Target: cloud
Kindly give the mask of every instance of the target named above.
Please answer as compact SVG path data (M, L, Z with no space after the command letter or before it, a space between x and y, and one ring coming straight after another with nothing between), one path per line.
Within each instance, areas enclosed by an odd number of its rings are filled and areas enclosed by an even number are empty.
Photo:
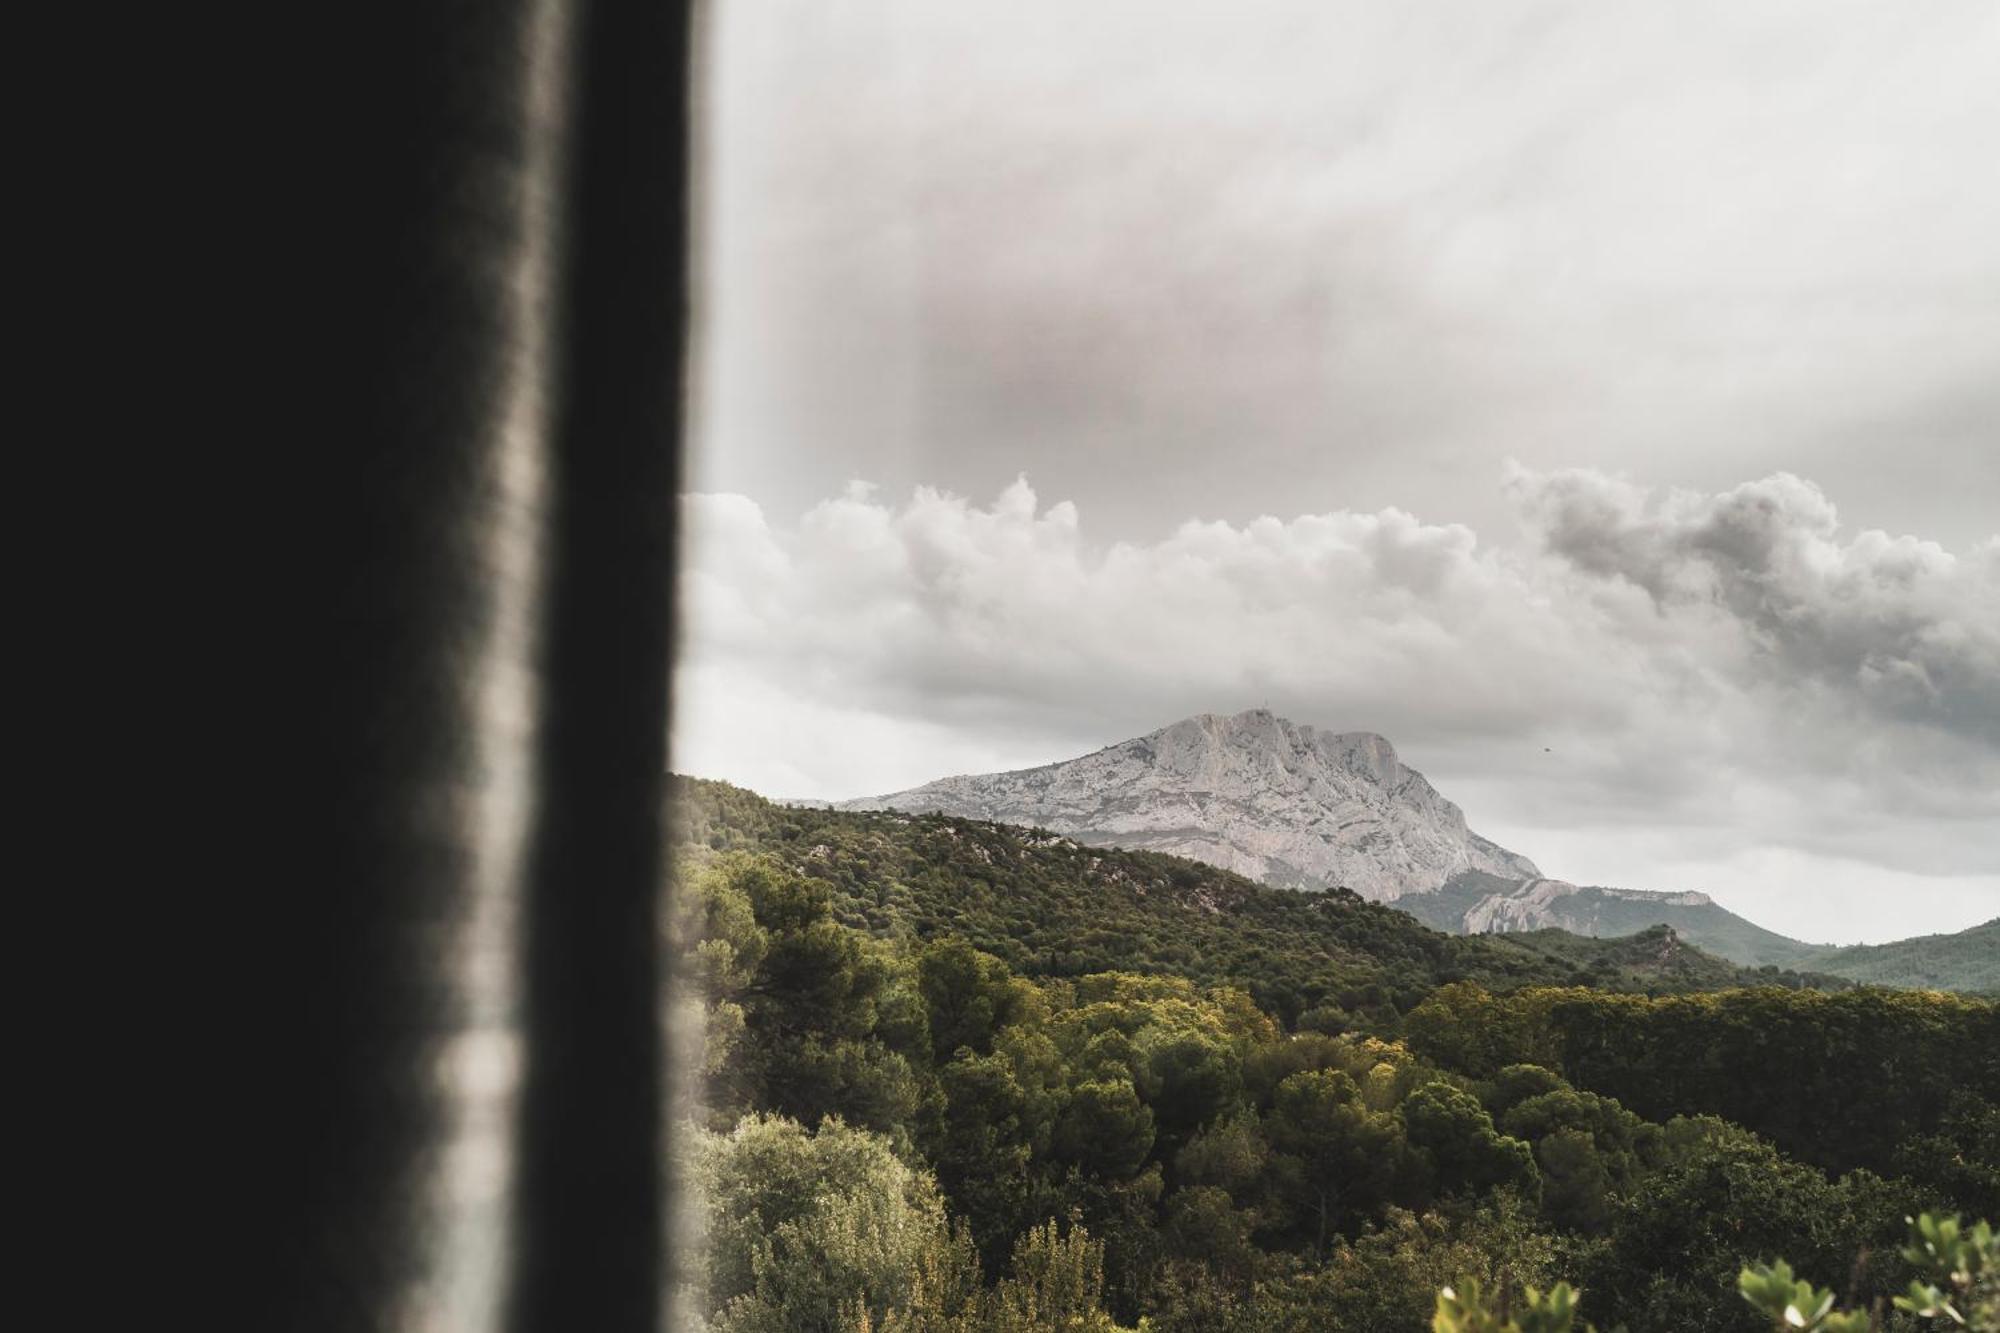
M1449 1L1418 6L1347 0L1248 0L1228 7L1050 0L771 1L716 7L711 98L705 100L704 280L697 357L701 489L741 490L800 509L853 475L990 494L1020 468L1079 502L1102 534L1156 539L1162 514L1250 519L1284 498L1299 510L1408 508L1470 520L1494 540L1508 519L1491 471L1507 453L1542 467L1584 463L1711 490L1785 466L1821 480L1867 523L1965 542L1986 534L2000 481L2000 250L2000 177L1987 167L2000 122L2000 12L1987 0L1931 0L1919 9L1872 0L1686 0L1669 8L1633 0Z
M801 796L889 789L938 774L1058 759L1198 710L1268 705L1305 721L1385 731L1488 831L1502 830L1557 874L1615 884L1666 875L1850 885L1970 874L2000 902L2000 704L1995 682L2000 302L2000 178L1986 167L2000 122L2000 12L1987 0L1810 0L1391 5L1351 0L1251 0L1225 7L1044 0L779 0L717 7L706 36L690 478L689 638L678 744L685 765ZM1009 482L1022 468L1062 505Z
M974 723L997 712L1129 726L1263 689L1295 703L1390 714L1410 727L1427 717L1466 731L1515 731L1557 706L1618 711L1616 693L1581 691L1557 669L1577 629L1548 607L1536 608L1522 572L1482 550L1467 527L1429 525L1400 510L1258 519L1245 525L1189 521L1158 543L1089 544L1074 505L1043 506L1023 479L987 507L925 487L894 508L857 487L808 511L791 531L776 531L741 497L690 496L690 641L696 657L733 656L753 670L779 662L844 697L891 711L915 710ZM1388 699L1374 683L1403 681L1402 698ZM1462 651L1478 641L1506 651Z
M1512 481L1547 551L1585 573L1645 589L1663 616L1697 617L1706 612L1729 623L1742 659L1779 688L1821 684L1864 710L2000 747L2000 541L1989 540L1961 559L1934 542L1869 530L1842 542L1833 501L1811 483L1784 472L1712 496L1683 491L1655 494L1590 471L1572 470L1544 476L1517 470Z
M1992 727L2000 688L2000 540L1957 555L1927 541L1842 531L1834 504L1813 484L1782 473L1715 494L1648 490L1595 472L1514 472L1507 485L1533 540L1527 549L1490 547L1465 525L1429 523L1400 509L1186 523L1156 542L1092 542L1076 505L1043 503L1023 477L987 505L925 487L894 503L859 483L783 525L741 495L686 496L685 643L676 765L789 796L843 796L890 790L953 772L1020 766L1069 757L1193 713L1259 706L1328 728L1380 730L1485 826L1508 830L1534 856L1538 829L1582 858L1553 872L1612 884L1707 864L1722 882L1743 883L1747 864L1846 864L1845 883L1875 866L2000 888L2000 737Z

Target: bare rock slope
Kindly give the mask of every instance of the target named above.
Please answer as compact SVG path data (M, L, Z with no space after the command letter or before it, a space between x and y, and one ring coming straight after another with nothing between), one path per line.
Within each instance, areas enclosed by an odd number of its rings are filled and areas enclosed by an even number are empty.
M1254 710L1231 716L1203 714L1073 760L1026 770L946 778L904 792L843 802L839 809L929 812L1045 828L1090 843L1159 851L1195 859L1280 886L1315 889L1342 885L1376 901L1390 901L1435 890L1463 871L1476 871L1510 880L1540 879L1534 863L1470 831L1458 806L1441 796L1420 773L1403 765L1387 739L1369 732L1332 733Z
M1622 937L1660 925L1668 925L1687 943L1743 966L1803 967L1819 948L1766 929L1731 912L1700 891L1664 892L1581 885L1546 878L1516 879L1497 877L1476 870L1459 873L1437 890L1403 900L1397 905L1434 928L1454 933L1480 934L1557 928L1587 937Z

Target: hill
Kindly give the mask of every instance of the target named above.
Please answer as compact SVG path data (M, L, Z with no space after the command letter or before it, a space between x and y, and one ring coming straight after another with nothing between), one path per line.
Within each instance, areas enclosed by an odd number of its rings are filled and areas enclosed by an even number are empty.
M1921 989L1950 990L1979 994L2000 994L2000 917L1958 933L1924 936L1881 945L1865 945L1821 950L1798 960L1799 965L1864 984Z
M1461 872L1436 891L1398 901L1397 905L1436 929L1472 933L1553 927L1588 936L1622 936L1659 924L1670 925L1685 942L1743 966L1801 967L1826 950L1767 930L1731 912L1702 893L1664 893L1572 884L1551 879L1511 880L1478 871Z
M1430 929L1403 912L1340 889L1309 895L1269 887L1211 865L1158 853L1094 847L1057 833L944 815L832 810L781 805L725 783L676 778L674 815L683 860L736 850L763 853L827 887L836 919L877 936L929 939L958 934L1026 976L1080 976L1111 970L1172 974L1206 985L1230 982L1245 986L1263 1007L1291 1022L1314 1008L1355 1014L1408 1010L1439 985L1466 979L1499 993L1534 985L1575 985L1658 994L1756 984L1843 986L1843 981L1737 967L1691 946L1668 929L1618 941L1542 930L1519 935L1452 936Z
M1388 739L1370 732L1333 733L1253 709L1233 716L1202 714L1072 760L1025 770L945 778L904 792L839 803L842 809L934 812L1049 829L1085 843L1164 852L1203 861L1280 887L1314 889L1345 887L1378 902L1434 889L1460 870L1480 870L1516 879L1540 874L1531 861L1470 831L1461 810L1400 759Z
M1314 891L1344 887L1371 901L1391 902L1436 929L1457 935L1555 928L1586 936L1619 936L1667 923L1686 942L1747 967L1797 966L1820 948L1760 928L1697 892L1664 892L1577 885L1544 877L1531 860L1471 831L1461 810L1401 759L1388 739L1368 731L1335 732L1297 723L1260 709L1229 716L1201 714L1075 759L1025 770L944 778L903 792L835 803L840 810L936 813L1050 830L1085 845L1155 851L1196 860L1278 887Z

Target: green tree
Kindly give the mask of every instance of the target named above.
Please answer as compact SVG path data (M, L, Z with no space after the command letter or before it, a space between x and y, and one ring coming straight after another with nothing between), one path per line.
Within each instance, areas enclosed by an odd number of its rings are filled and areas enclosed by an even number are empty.
M898 1159L886 1138L829 1119L814 1133L787 1118L752 1114L725 1135L691 1127L680 1137L688 1154L683 1177L694 1195L702 1234L694 1281L694 1303L717 1333L829 1333L849 1327L854 1310L865 1309L876 1317L907 1304L922 1257L947 1242L944 1205L931 1179Z
M1347 1073L1335 1070L1319 1070L1290 1075L1278 1087L1273 1108L1265 1124L1272 1150L1271 1167L1280 1197L1289 1202L1296 1233L1309 1238L1315 1252L1323 1253L1335 1229L1347 1220L1364 1217L1385 1202L1403 1164L1406 1148L1400 1122L1393 1114L1370 1111L1361 1101L1359 1087Z
M1157 1028L1142 1033L1136 1052L1140 1060L1140 1087L1156 1118L1163 1150L1170 1153L1186 1142L1193 1133L1222 1114L1237 1100L1242 1090L1241 1062L1235 1050L1222 1039L1199 1033Z
M1176 1154L1174 1162L1178 1180L1185 1186L1214 1186L1226 1191L1239 1206L1253 1206L1268 1165L1270 1149L1254 1112L1244 1108L1209 1125Z
M1540 1065L1528 1064L1514 1064L1502 1067L1485 1087L1484 1102L1497 1122L1516 1106L1531 1098L1564 1089L1569 1086L1557 1073Z
M1141 1103L1129 1078L1084 1082L1071 1091L1067 1105L1055 1127L1052 1144L1055 1156L1104 1177L1116 1179L1135 1174L1150 1156L1155 1136L1153 1110Z
M1450 1070L1475 1078L1490 1078L1507 1066L1527 1064L1553 1067L1557 1064L1555 1038L1545 1019L1548 1007L1555 999L1570 992L1541 991L1522 996L1495 996L1473 982L1461 982L1439 987L1407 1016L1403 1029L1412 1050Z
M1613 1100L1578 1091L1565 1085L1518 1100L1500 1119L1506 1131L1531 1143L1544 1180L1543 1207L1550 1220L1566 1228L1598 1235L1611 1225L1613 1197L1630 1192L1642 1177L1649 1162L1664 1152L1658 1129L1645 1124Z
M1891 1163L1892 1173L1913 1180L1938 1204L1959 1207L1975 1215L2000 1217L2000 1101L1989 1101L1966 1089L1955 1089L1935 1130L1911 1136L1898 1146Z
M966 1217L983 1258L990 1261L1003 1254L1030 1214L1037 1190L1029 1169L1039 1151L1046 1151L1048 1127L1043 1118L1041 1101L1017 1078L1014 1066L1003 1054L978 1056L966 1051L938 1072L945 1102L941 1131L931 1153L940 1181L961 1213Z
M1449 1284L1462 1292L1475 1283L1485 1290L1516 1294L1525 1286L1547 1286L1556 1279L1563 1257L1555 1240L1537 1228L1531 1207L1505 1192L1490 1197L1475 1209L1456 1207L1413 1213L1392 1207L1381 1224L1337 1245L1324 1264L1260 1283L1250 1304L1255 1311L1242 1326L1260 1333L1421 1333L1432 1326L1438 1288Z
M933 1055L940 1061L948 1060L961 1047L978 1054L990 1054L995 1035L1004 1027L1030 1020L1045 1009L1034 985L1013 976L1003 961L978 951L961 938L953 938L931 944L919 955L918 985L927 1013Z
M993 1300L995 1330L1072 1330L1076 1333L1115 1333L1117 1326L1103 1309L1104 1257L1103 1248L1074 1220L1066 1231L1054 1219L1028 1232L1016 1244L1012 1258L1012 1275L997 1286Z
M1532 1199L1540 1196L1541 1181L1528 1143L1499 1133L1484 1106L1470 1093L1440 1081L1421 1085L1402 1102L1401 1112L1410 1144L1426 1153L1439 1192L1467 1191L1480 1192L1503 1187L1510 1188Z
M923 1097L922 1078L909 1057L925 1053L910 1046L912 995L896 986L891 957L860 934L831 919L825 887L789 872L770 858L734 854L718 859L700 878L699 910L708 935L695 946L697 962L741 1014L742 1053L719 1072L711 1094L723 1109L748 1105L812 1123L829 1114L904 1138Z
M1718 1136L1684 1143L1676 1160L1648 1178L1629 1197L1619 1201L1606 1244L1592 1256L1585 1282L1603 1303L1594 1307L1600 1318L1629 1325L1634 1333L1737 1333L1752 1326L1743 1305L1728 1295L1746 1256L1782 1254L1810 1271L1848 1274L1852 1296L1862 1300L1887 1292L1890 1274L1877 1264L1854 1265L1856 1254L1887 1255L1900 1227L1900 1190L1864 1172L1833 1181L1814 1168L1783 1158L1771 1145L1733 1128Z

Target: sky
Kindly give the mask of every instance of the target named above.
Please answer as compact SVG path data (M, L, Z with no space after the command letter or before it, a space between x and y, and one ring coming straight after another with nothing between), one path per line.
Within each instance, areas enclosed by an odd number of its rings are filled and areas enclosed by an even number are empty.
M1193 714L1265 706L1305 724L1384 734L1488 835L1574 882L1704 892L1773 930L1841 944L1959 928L2000 915L2000 243L2000 5L1978 3L1250 3L720 2L705 17L695 323L674 766L783 797L842 797L1071 757Z

